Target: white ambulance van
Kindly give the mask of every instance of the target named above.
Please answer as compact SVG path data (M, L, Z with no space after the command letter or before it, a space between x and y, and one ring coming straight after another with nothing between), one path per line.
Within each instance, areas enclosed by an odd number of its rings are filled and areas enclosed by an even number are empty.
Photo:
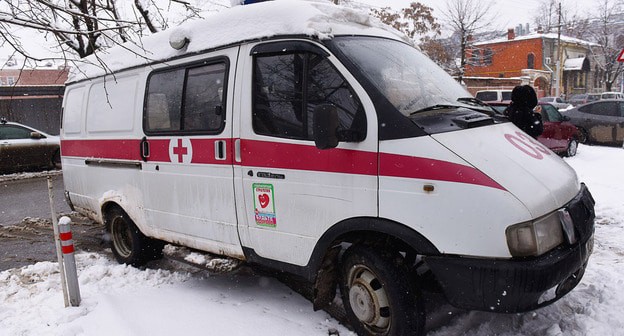
M111 235L112 251L119 262L138 266L161 255L164 242L302 276L314 287L314 309L326 308L339 288L349 321L359 335L423 335L425 320L423 291L439 290L455 307L504 313L525 312L556 301L575 287L584 273L593 244L594 200L566 162L505 120L497 119L453 79L399 35L363 13L322 2L272 1L227 9L208 18L99 53L73 72L64 95L62 130L62 164L67 197L73 208L102 222Z

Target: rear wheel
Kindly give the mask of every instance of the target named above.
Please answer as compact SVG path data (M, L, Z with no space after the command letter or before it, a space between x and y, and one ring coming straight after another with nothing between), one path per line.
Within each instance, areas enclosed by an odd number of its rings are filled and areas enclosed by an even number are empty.
M423 335L425 321L423 297L411 277L399 254L379 253L368 247L358 245L354 245L345 252L342 261L340 285L343 303L351 325L360 336L367 335L401 336L406 335Z
M589 139L587 131L584 129L579 127L578 130L578 143L587 144L589 141Z
M143 235L126 213L119 208L114 208L109 212L107 221L111 239L111 247L113 254L118 262L135 266L141 266L152 260L159 259L162 255L163 242L149 238Z
M565 154L566 157L571 157L576 155L578 146L578 143L576 139L571 139L568 144Z

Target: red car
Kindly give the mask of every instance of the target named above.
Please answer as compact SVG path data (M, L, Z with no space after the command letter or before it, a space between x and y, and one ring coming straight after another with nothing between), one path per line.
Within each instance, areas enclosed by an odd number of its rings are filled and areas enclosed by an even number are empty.
M536 139L554 152L564 156L570 157L576 155L578 143L578 130L573 124L569 122L570 118L561 114L554 106L548 103L539 102L534 111L542 114L542 119L544 127L543 133ZM497 113L503 114L508 105L507 103L489 103Z

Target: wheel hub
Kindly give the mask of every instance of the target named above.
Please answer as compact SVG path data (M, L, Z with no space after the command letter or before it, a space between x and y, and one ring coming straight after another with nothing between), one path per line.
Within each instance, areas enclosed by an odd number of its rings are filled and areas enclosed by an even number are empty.
M351 309L355 316L373 333L383 333L389 326L389 307L387 295L374 273L365 266L360 265L353 268L348 279L350 284L348 293Z
M367 286L361 283L355 283L350 289L349 294L349 298L351 307L354 313L359 320L365 323L370 324L375 320L377 310L374 297Z

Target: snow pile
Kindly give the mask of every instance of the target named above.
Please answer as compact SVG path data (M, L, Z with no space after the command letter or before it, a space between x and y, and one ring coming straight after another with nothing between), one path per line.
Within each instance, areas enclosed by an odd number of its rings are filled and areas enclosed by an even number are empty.
M334 328L342 336L355 335L322 311L313 312L311 303L275 280L244 272L235 274L207 276L205 272L188 273L188 269L162 263L171 270L139 269L117 264L103 255L88 253L76 254L80 287L83 300L80 307L64 308L56 263L44 262L17 269L0 272L0 336L19 335L140 335L252 335L325 336ZM592 147L580 145L577 156L565 159L576 171L581 181L585 181L597 202L595 247L583 280L571 293L552 305L529 313L508 315L482 312L466 312L455 315L441 328L429 332L428 336L445 336L456 335L475 336L492 335L505 336L534 335L557 336L619 336L624 327L621 317L624 313L624 269L622 265L624 250L624 177L620 170L624 165L624 150L620 148Z
M141 270L111 261L105 256L93 253L77 253L76 257L82 301L79 307L64 308L57 263L43 262L21 268L0 272L0 336L25 335L103 335L151 335L195 335L210 331L207 335L327 335L329 329L337 329L342 336L352 334L322 311L314 312L311 303L273 279L251 275L209 276L204 271L193 274L183 271L172 271L148 269Z
M52 177L62 175L62 170L49 170L51 171L31 172L26 172L16 173L10 174L0 175L0 182L5 182L19 180L28 179L38 177Z
M369 16L366 12L337 6L322 0L310 1L276 0L249 5L233 7L216 13L203 20L192 21L175 28L143 38L135 43L128 43L102 51L83 60L85 63L77 69L72 69L68 82L78 81L85 78L100 76L115 71L152 62L166 60L189 53L194 53L243 41L255 40L280 35L303 35L326 40L337 34L351 34L358 33L370 35L378 35L396 39L405 37L397 31L384 25L380 21ZM169 40L181 41L185 37L189 42L185 48L177 50L170 46Z

